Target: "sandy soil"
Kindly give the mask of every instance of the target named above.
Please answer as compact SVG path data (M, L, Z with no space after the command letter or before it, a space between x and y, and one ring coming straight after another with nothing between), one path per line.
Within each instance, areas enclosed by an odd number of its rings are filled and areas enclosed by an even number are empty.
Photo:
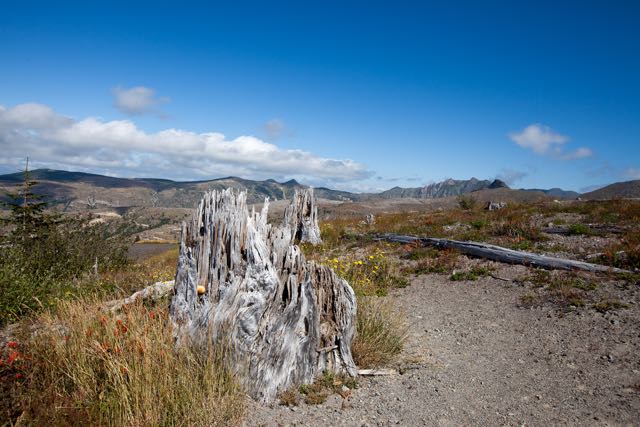
M597 292L626 303L629 308L601 313L589 307L564 309L549 304L531 308L521 308L520 297L532 291L532 285L486 277L477 281L452 282L446 275L429 274L413 278L411 286L394 292L391 298L405 311L410 324L410 339L398 364L399 374L391 376L361 379L358 387L347 400L335 395L322 405L292 407L251 405L245 425L365 426L408 425L521 425L534 426L561 425L640 425L640 291L637 285L624 287L612 282L601 283ZM496 265L498 277L513 279L527 274L527 267Z

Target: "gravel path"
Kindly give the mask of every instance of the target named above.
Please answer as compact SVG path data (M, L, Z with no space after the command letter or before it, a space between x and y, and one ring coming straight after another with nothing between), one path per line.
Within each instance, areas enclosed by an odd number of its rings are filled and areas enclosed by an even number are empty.
M391 296L404 311L411 325L410 338L399 364L400 375L360 379L360 387L346 400L334 394L322 405L312 406L304 404L291 408L280 406L266 407L253 403L248 410L246 425L301 425L310 426L343 425L351 426L422 425L640 425L640 293L637 286L624 288L613 285L607 291L627 304L629 308L601 314L590 307L565 313L550 305L534 308L518 308L520 297L530 290L525 286L489 278L474 281L452 282L445 275L417 276L409 287L397 291ZM501 277L512 278L523 276L527 268L519 266L502 266L495 274Z

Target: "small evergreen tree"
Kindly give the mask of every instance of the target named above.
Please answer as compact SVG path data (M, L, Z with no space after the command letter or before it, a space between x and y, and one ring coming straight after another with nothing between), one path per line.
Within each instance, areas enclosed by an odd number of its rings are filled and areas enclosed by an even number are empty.
M33 190L37 183L31 176L27 162L23 175L23 182L19 189L6 195L8 200L2 203L11 211L3 221L6 226L4 238L0 242L0 326L7 322L15 320L28 313L49 307L57 301L86 291L99 292L100 281L88 282L86 288L79 287L78 279L91 273L96 264L105 269L126 265L126 241L118 236L109 235L107 228L90 225L87 218L80 215L63 217L46 211L47 203Z
M14 241L25 241L31 238L36 238L40 233L44 231L43 228L49 225L54 221L53 217L45 212L47 203L42 200L42 196L34 193L33 188L37 185L37 181L33 180L29 168L29 161L27 157L25 168L23 174L23 182L20 188L14 192L6 192L9 202L1 202L11 210L9 217L3 220L6 224L12 227L10 238Z

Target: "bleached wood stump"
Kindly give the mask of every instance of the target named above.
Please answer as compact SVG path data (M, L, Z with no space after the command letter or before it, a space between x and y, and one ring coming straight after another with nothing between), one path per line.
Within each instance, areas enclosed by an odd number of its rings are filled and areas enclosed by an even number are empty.
M252 398L265 402L273 401L278 393L294 385L310 383L325 370L357 376L357 369L353 361L350 348L355 329L356 301L354 292L347 282L337 276L329 267L307 262L296 243L302 240L319 243L320 235L312 190L297 192L281 226L267 224L268 200L260 213L249 212L246 203L246 193L228 189L221 192L211 191L204 196L188 225L183 222L178 266L170 312L178 345L189 344L205 347L211 342L228 344L231 365ZM198 286L204 286L204 293L198 294Z

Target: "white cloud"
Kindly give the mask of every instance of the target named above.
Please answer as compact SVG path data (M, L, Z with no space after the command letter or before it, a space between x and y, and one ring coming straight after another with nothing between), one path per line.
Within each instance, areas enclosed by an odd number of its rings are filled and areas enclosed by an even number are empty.
M502 170L496 177L496 178L501 180L510 186L521 180L530 174L529 173L512 169L507 168Z
M581 147L576 150L575 151L564 154L563 154L559 157L563 160L571 160L580 159L584 158L591 157L593 154L592 150L586 147Z
M166 97L156 97L154 89L149 88L142 86L138 86L126 89L120 86L116 86L112 91L115 98L114 102L114 106L124 113L130 115L139 115L147 113L154 113L159 114L158 107L171 101Z
M538 155L548 155L554 158L562 160L572 160L586 158L593 155L592 150L586 147L581 147L572 152L566 153L563 146L569 141L569 137L565 136L542 124L531 124L519 132L513 132L509 134L509 138L520 147L531 150Z
M272 139L276 139L281 136L285 128L285 124L281 119L277 118L273 118L265 123L264 129L268 138Z
M526 127L520 132L509 133L509 136L511 140L521 147L530 149L539 154L546 154L553 145L562 145L568 141L569 138L556 132L547 126L539 124L533 124Z
M633 180L640 179L640 168L638 168L630 167L625 170L623 174L624 177Z
M283 149L252 136L242 136L228 140L223 134L215 132L199 133L178 129L168 129L153 133L148 133L140 129L130 120L105 121L91 117L80 120L75 120L56 113L47 106L39 104L23 104L7 109L0 106L0 164L18 166L27 155L39 166L58 167L129 176L165 177L175 179L200 179L233 175L253 179L286 179L295 178L305 182L317 182L326 184L347 183L364 179L372 175L365 165L353 161L324 158L302 150Z

